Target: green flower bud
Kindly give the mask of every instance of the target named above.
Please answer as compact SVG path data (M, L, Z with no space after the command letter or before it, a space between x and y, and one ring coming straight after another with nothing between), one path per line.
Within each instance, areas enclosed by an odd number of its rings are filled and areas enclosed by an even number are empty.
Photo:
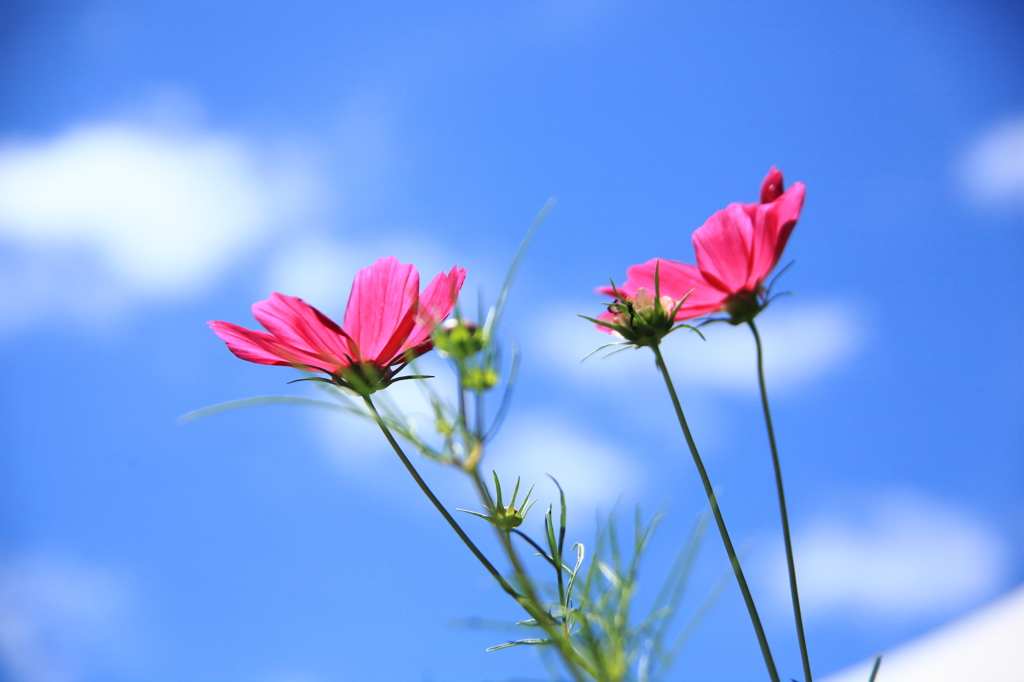
M449 319L437 328L433 335L433 340L436 350L444 356L457 360L465 360L480 352L484 346L482 332L473 321L465 319Z
M493 525L503 531L508 532L520 526L523 522L529 510L536 501L529 501L534 487L531 487L519 507L515 506L521 480L518 477L513 493L512 498L508 505L503 505L501 487L496 472L492 472L494 477L497 499L491 503L491 507L487 510L490 514L483 514L471 511L459 509L461 511L485 519Z

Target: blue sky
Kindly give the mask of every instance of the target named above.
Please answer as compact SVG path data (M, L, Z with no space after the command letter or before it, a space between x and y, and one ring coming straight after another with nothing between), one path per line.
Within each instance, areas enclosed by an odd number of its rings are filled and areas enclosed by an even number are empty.
M731 201L753 201L771 164L808 186L805 209L788 247L785 286L795 292L762 315L771 391L804 592L812 663L821 676L955 618L1024 581L1023 306L1024 10L1019 2L637 3L548 1L515 3L6 3L0 25L0 479L0 666L17 682L101 680L307 682L326 680L497 680L544 675L534 651L483 652L507 634L455 627L460 619L482 616L514 621L519 616L436 515L366 424L291 407L259 408L177 426L176 416L222 400L289 391L290 371L238 362L203 324L217 318L254 326L248 306L273 291L299 295L339 320L355 270L393 252L429 277L455 263L470 270L464 296L493 296L524 229L550 195L560 198L516 281L506 322L523 346L523 375L490 463L505 475L558 475L570 492L572 540L592 541L594 509L669 508L649 561L653 583L704 502L650 358L639 352L577 362L604 339L574 315L600 311L593 287L654 256L691 261L690 233ZM753 374L753 343L743 329L720 328L705 343L678 335L665 351L734 534L746 547L749 572L784 676L800 674L788 612L770 464ZM729 588L699 629L669 679L725 681L763 678L761 659L737 590ZM693 610L727 565L717 538L709 535L684 608ZM473 504L454 474L422 463L450 508Z

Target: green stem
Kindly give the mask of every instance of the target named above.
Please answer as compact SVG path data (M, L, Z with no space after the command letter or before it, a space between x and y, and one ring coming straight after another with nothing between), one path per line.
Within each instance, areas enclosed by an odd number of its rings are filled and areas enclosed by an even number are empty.
M657 365L663 376L680 425L702 482L727 553L745 602L772 682L780 682L780 680L760 619L733 545L729 535L711 483L688 426L680 403L658 345L651 346L655 356Z
M773 462L781 517L793 608L803 667L806 682L812 682L812 677L804 630L796 577L795 565L780 463L767 395L763 366L763 352L761 338L752 319L749 324L755 338L757 350L757 366L761 398Z
M500 584L504 591L517 600L521 598L519 594L508 582L478 548L432 492L401 448L368 396L364 396L364 400L382 431L396 453L419 487L441 514L474 555Z
M882 655L880 654L876 656L868 682L875 682L882 660Z
M556 643L558 649L574 678L579 682L587 682L579 668L590 671L569 643L564 643L557 630L547 619L547 614L543 611L515 553L507 536L502 538L504 546L517 573L522 576L527 595L521 595L498 571L473 542L432 492L399 445L369 397L364 395L364 401L390 444L416 483L474 555L500 584L504 591L514 598L548 633ZM478 476L474 473L473 478L477 481L478 487L483 485ZM573 656L564 649L566 645L571 649Z
M557 624L551 621L549 615L543 608L540 601L511 541L510 534L494 527L500 542L516 574L519 578L525 595L518 600L521 605L553 641L566 667L577 682L587 682L582 670L596 678L597 676L587 661L576 651L566 633L559 631ZM484 483L474 470L471 474L482 502L486 506L490 505L490 496Z

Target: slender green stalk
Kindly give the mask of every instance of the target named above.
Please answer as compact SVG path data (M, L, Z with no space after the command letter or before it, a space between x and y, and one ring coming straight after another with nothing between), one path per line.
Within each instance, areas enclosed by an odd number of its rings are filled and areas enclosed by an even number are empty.
M468 536L436 497L405 454L368 396L364 396L365 402L388 441L417 484L420 488L474 555L509 595L518 600L522 597L484 555Z
M761 339L753 320L749 320L749 325L755 338L757 350L757 366L761 397L774 468L784 539L794 614L805 678L805 682L812 682L812 676L805 636L797 584L795 565L780 463L767 395L763 366L763 351Z
M729 535L711 483L688 426L680 403L658 345L651 345L657 365L663 376L681 428L706 492L717 525L747 608L772 682L781 682L756 608L733 545Z
M875 682L882 660L882 655L880 654L876 656L869 679L869 682Z
M441 514L474 555L500 584L504 591L514 598L545 630L553 639L568 668L577 682L587 682L580 669L589 671L589 667L568 642L547 619L547 615L541 607L507 535L501 538L504 547L517 574L523 576L523 584L526 594L522 595L504 578L473 542L436 497L405 454L369 397L364 395L365 402L388 441L419 487ZM483 485L478 476L473 475L479 486ZM571 650L572 655L565 650L565 645Z
M511 541L510 534L494 527L500 542L515 572L520 578L525 596L518 601L552 640L562 659L565 666L577 682L586 682L583 671L596 678L596 673L589 664L573 646L568 634L564 629L560 632L556 624L552 622L549 615L543 608L540 601ZM485 485L479 475L475 471L471 473L482 503L486 505L490 504L490 497Z

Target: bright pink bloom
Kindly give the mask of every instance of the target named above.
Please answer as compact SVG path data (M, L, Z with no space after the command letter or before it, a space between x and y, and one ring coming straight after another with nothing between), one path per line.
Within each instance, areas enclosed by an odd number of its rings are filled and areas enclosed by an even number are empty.
M617 287L620 293L632 298L641 287L655 292L655 271L657 267L660 293L678 300L690 294L676 316L676 320L685 320L722 310L734 313L753 310L754 314L764 305L759 299L764 293L764 281L778 262L801 212L806 188L800 181L784 192L782 173L773 166L762 183L761 194L762 203L748 204L734 203L712 215L692 236L698 266L658 258L627 268L627 282ZM615 296L611 286L598 288L599 293Z
M419 274L413 265L400 263L393 255L360 270L355 277L345 314L343 328L300 299L275 293L266 301L259 301L252 306L253 315L270 333L251 330L228 322L214 321L207 323L238 358L259 364L284 365L327 374L333 383L368 393L386 386L405 363L433 348L430 334L453 309L465 277L465 270L455 266L448 274L440 273L419 294Z

